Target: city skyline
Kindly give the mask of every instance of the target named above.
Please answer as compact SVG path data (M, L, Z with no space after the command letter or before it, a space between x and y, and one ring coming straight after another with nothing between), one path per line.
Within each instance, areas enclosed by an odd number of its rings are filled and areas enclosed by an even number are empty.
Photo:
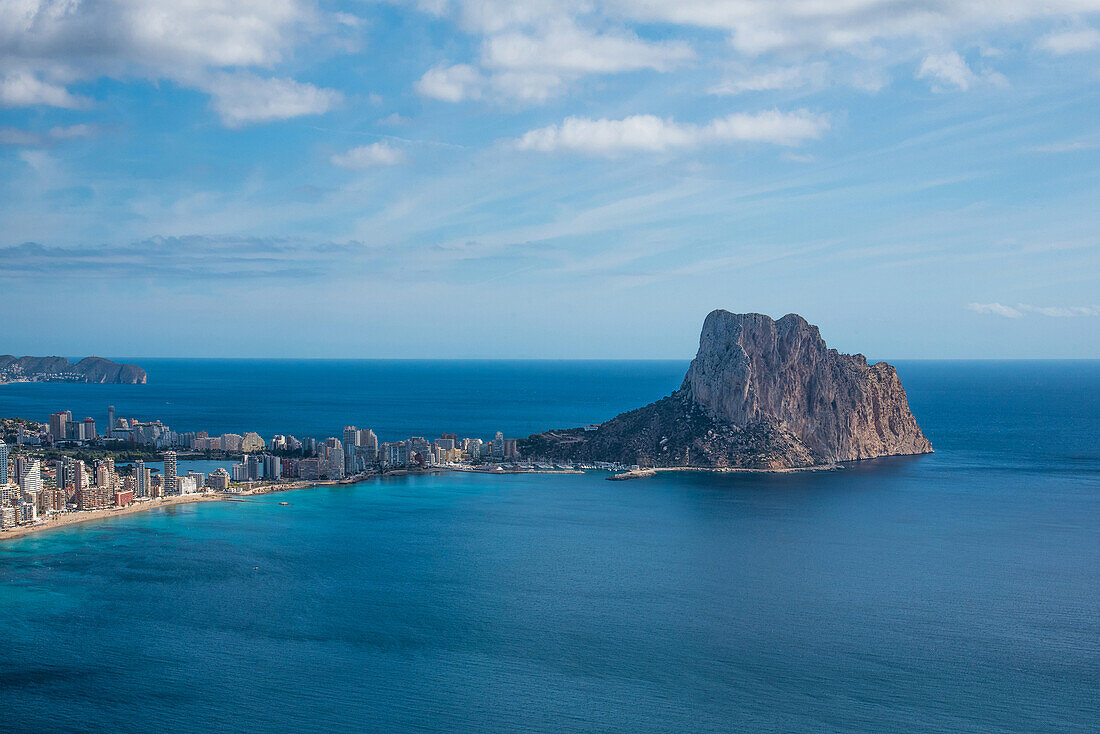
M1099 212L1100 3L1095 0L946 4L928 0L821 4L758 2L339 2L304 1L162 4L122 0L105 5L34 2L0 11L0 177L3 181L0 279L11 314L4 351L36 355L390 358L688 358L695 350L698 322L713 308L804 316L842 351L862 351L879 358L1100 357Z

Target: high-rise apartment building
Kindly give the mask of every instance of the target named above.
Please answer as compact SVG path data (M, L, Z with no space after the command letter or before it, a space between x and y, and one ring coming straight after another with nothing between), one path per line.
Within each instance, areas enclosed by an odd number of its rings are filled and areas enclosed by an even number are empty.
M165 496L171 495L176 493L177 465L177 454L173 451L166 451L163 455L164 464L163 483L163 492Z
M106 437L111 439L115 423L115 407L112 405L108 405L108 417L106 429Z
M376 461L378 457L379 441L372 429L359 429L358 444L361 449L361 453L368 461L372 463Z
M324 472L328 479L342 479L345 475L345 454L340 440L334 437L329 437L325 442L327 453Z
M355 426L346 426L343 431L343 448L350 453L350 448L359 445L358 430Z
M7 484L9 480L9 460L10 452L6 443L0 438L0 485Z
M41 470L41 462L37 459L32 459L27 462L26 467L21 477L20 486L25 498L31 492L37 500L37 495L43 488L43 482Z
M134 466L135 496L141 498L150 496L149 478L151 474L150 470L146 469L144 461L137 460Z
M52 439L55 443L67 439L69 430L67 425L72 421L71 411L64 411L49 415L49 432Z

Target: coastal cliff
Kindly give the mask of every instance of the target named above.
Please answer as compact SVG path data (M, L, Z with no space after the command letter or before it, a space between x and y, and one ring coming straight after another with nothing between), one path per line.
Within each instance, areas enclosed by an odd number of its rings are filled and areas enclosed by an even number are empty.
M146 384L147 376L143 369L134 365L121 364L99 357L87 357L74 364L61 357L15 357L11 355L0 355L0 383L21 381L48 382L107 383L118 384Z
M906 395L894 368L884 362L869 366L864 355L845 355L827 347L817 328L793 313L776 321L762 314L735 314L718 309L708 315L702 329L698 351L679 390L653 404L622 414L593 429L571 429L537 434L523 442L524 455L576 461L612 461L658 467L683 466L776 469L806 467L892 455L929 453L933 450L909 409Z

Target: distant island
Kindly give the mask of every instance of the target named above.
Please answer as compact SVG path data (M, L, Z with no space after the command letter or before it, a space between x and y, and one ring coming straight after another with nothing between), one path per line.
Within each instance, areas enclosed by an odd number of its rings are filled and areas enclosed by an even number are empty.
M870 366L863 354L845 355L827 347L817 328L795 313L775 321L767 315L716 310L709 314L703 326L698 351L679 390L657 402L623 414L599 425L543 432L519 443L524 456L556 461L607 461L643 467L785 470L816 467L883 456L931 453L932 448L909 409L906 394L894 368L883 361Z
M84 358L74 364L61 357L43 357L0 355L0 383L17 382L64 382L87 383L144 384L148 381L146 372L141 368L134 365L120 364L103 358L92 356Z

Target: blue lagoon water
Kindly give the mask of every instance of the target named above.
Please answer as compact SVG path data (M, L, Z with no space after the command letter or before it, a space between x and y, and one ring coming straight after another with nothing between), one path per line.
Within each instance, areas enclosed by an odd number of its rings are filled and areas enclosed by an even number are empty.
M678 474L631 482L606 482L598 472L582 476L422 476L292 492L234 502L192 504L39 534L0 544L0 610L6 634L0 649L0 701L5 731L106 731L809 732L1089 732L1100 717L1100 362L912 362L898 365L914 410L938 452L932 456L871 461L838 472L773 476ZM346 423L382 426L383 434L522 432L599 420L677 387L683 363L442 364L442 388L428 363L369 367L384 383L348 383L356 363L300 363L300 382L292 362L266 367L206 363L188 371L187 406L165 419L184 427L191 409L216 430L247 429L245 417L288 432L328 436ZM75 405L82 386L26 386L15 397L0 391L0 413L33 415ZM89 410L109 396L123 414L166 416L167 388L150 385L127 394L118 386L88 398ZM280 386L301 383L302 391L266 396L249 383L259 371ZM523 388L498 395L494 384Z

